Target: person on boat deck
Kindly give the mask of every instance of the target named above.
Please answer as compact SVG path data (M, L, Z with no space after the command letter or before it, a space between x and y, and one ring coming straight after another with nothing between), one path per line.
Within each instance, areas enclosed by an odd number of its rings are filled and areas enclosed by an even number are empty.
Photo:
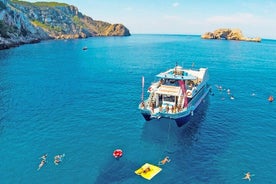
M145 105L143 101L141 104L141 108L145 108Z
M193 88L194 84L194 82L193 81L189 81L188 84L188 89L192 90L191 89Z
M167 104L166 109L167 114L169 111L169 106Z
M162 112L162 105L160 105L159 108L159 112Z
M177 111L180 112L181 111L181 107L180 103L177 107Z
M171 161L167 155L163 160L159 161L158 165L163 165Z
M153 114L154 112L154 103L151 103L151 110Z
M174 113L174 106L171 107L171 112Z

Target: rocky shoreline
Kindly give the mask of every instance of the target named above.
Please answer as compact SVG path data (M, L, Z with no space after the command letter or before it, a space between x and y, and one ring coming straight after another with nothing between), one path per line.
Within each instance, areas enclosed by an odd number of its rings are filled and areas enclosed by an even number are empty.
M259 37L252 38L246 37L243 35L241 30L239 29L234 29L224 28L220 28L222 29L218 29L213 32L209 32L205 33L202 35L201 36L202 39L222 39L229 40L246 41L257 42L261 42L261 38Z
M63 3L49 2L41 2L33 3L15 0L0 0L0 50L18 46L24 44L37 43L43 40L54 39L72 39L85 38L97 36L131 36L129 31L123 24L112 24L102 21L93 20L91 17L84 15L78 11L77 7Z

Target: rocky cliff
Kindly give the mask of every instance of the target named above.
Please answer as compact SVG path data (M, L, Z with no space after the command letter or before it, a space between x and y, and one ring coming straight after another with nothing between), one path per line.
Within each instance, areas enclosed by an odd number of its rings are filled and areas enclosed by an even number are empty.
M130 34L129 30L121 24L111 24L106 22L94 20L78 11L77 7L63 3L49 2L39 2L33 3L15 0L0 0L0 49L3 49L27 43L33 43L48 39L62 39L85 38L95 36L129 36Z
M213 32L208 32L202 35L201 38L204 39L220 39L233 40L246 41L261 42L261 38L257 37L255 38L251 38L245 37L240 29L228 29L222 28L224 29L218 29Z

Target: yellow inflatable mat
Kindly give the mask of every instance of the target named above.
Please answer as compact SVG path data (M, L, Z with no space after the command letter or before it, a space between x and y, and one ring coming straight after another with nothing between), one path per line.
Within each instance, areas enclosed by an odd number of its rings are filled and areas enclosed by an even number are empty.
M162 170L161 168L151 164L147 163L144 164L144 165L135 171L136 174L141 176L146 179L150 180Z

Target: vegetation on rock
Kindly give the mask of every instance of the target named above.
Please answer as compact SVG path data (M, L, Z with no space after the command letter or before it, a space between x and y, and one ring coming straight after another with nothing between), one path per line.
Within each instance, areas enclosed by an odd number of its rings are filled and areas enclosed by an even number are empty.
M129 36L130 34L128 29L121 24L111 24L106 22L93 20L91 17L84 15L78 11L77 7L65 3L51 2L33 2L35 3L17 0L0 0L0 8L1 12L0 21L0 49L7 48L25 43L31 43L46 39L66 39L85 38L93 36Z
M50 7L65 6L69 6L69 5L65 3L51 2L35 2L33 3L24 1L16 0L12 0L12 2L19 4L23 6L30 6L45 7Z

